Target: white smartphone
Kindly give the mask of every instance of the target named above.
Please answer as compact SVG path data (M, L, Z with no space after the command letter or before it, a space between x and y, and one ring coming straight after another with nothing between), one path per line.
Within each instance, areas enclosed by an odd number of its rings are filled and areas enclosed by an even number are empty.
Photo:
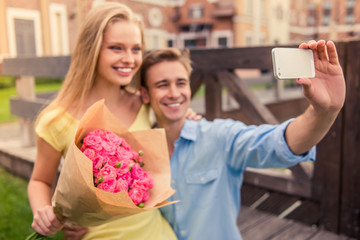
M276 79L283 80L288 79L307 78L311 78L315 77L315 70L313 54L312 50L308 49L292 48L285 48L279 47L272 49L272 58L274 75Z

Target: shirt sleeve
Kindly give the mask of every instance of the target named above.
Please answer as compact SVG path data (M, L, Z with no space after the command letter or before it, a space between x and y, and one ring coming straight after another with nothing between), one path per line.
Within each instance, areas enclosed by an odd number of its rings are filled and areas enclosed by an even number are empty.
M74 131L69 131L69 129L72 125L70 119L67 118L65 114L55 119L55 117L58 113L59 109L55 109L42 115L39 120L35 128L35 131L37 135L51 145L55 149L60 152L66 152L69 144L69 139L72 138L71 134L74 135Z
M271 125L265 124L257 126L251 125L248 126L238 121L227 120L218 127L218 134L221 134L218 139L224 139L223 144L226 154L227 162L229 166L236 170L243 170L247 167L260 168L275 168L292 166L300 162L309 160L314 161L315 159L316 148L314 147L309 151L302 155L296 155L292 153L286 142L284 134L288 124L294 119L291 119L278 125Z

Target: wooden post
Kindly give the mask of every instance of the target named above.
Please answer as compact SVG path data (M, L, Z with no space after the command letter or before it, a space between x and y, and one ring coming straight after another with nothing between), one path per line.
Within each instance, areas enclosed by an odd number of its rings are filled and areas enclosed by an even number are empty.
M222 99L222 87L219 81L216 77L216 74L212 72L206 72L204 81L205 85L205 101L206 105L205 108L205 118L209 120L212 120L217 117L220 117L221 113Z
M341 168L340 168L342 175L341 187L340 224L340 232L346 235L360 239L360 63L359 59L360 45L360 41L348 43L346 72L347 94L345 104L344 124L343 149L342 153L343 155Z
M35 78L32 76L21 76L16 79L16 84L17 96L22 99L33 100L34 100L36 96L35 93ZM24 147L28 147L35 146L35 139L34 124L32 120L24 118L20 118L19 121L20 121L21 129L21 145Z

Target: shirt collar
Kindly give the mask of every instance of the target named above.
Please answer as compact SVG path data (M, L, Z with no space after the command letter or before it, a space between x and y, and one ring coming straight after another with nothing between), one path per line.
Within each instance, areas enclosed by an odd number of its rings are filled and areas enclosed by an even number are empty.
M180 136L182 138L187 139L185 140L195 141L197 137L196 130L197 126L197 122L199 122L200 121L186 120L181 131Z

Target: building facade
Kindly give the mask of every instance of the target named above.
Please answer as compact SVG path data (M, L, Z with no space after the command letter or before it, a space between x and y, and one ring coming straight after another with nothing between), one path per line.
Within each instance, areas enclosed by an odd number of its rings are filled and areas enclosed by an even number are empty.
M127 4L143 20L145 28L145 40L147 50L166 46L211 48L289 44L295 44L312 39L331 39L335 41L343 40L360 39L360 0L306 0L302 1L292 0L152 0L111 0ZM4 57L31 56L68 55L73 51L79 27L88 11L106 0L0 0L0 63Z
M360 39L360 0L314 0L298 1L292 0L290 4L291 11L290 24L290 39L294 42L313 39L330 39L336 41L343 41L356 39Z
M6 0L0 0L0 64L3 58L12 57L43 56L70 55L75 45L79 27L88 11L93 7L106 1L102 0ZM117 0L127 5L141 18L145 26L145 41L147 49L158 48L167 46L166 12L167 0L159 0L155 1L147 0Z

